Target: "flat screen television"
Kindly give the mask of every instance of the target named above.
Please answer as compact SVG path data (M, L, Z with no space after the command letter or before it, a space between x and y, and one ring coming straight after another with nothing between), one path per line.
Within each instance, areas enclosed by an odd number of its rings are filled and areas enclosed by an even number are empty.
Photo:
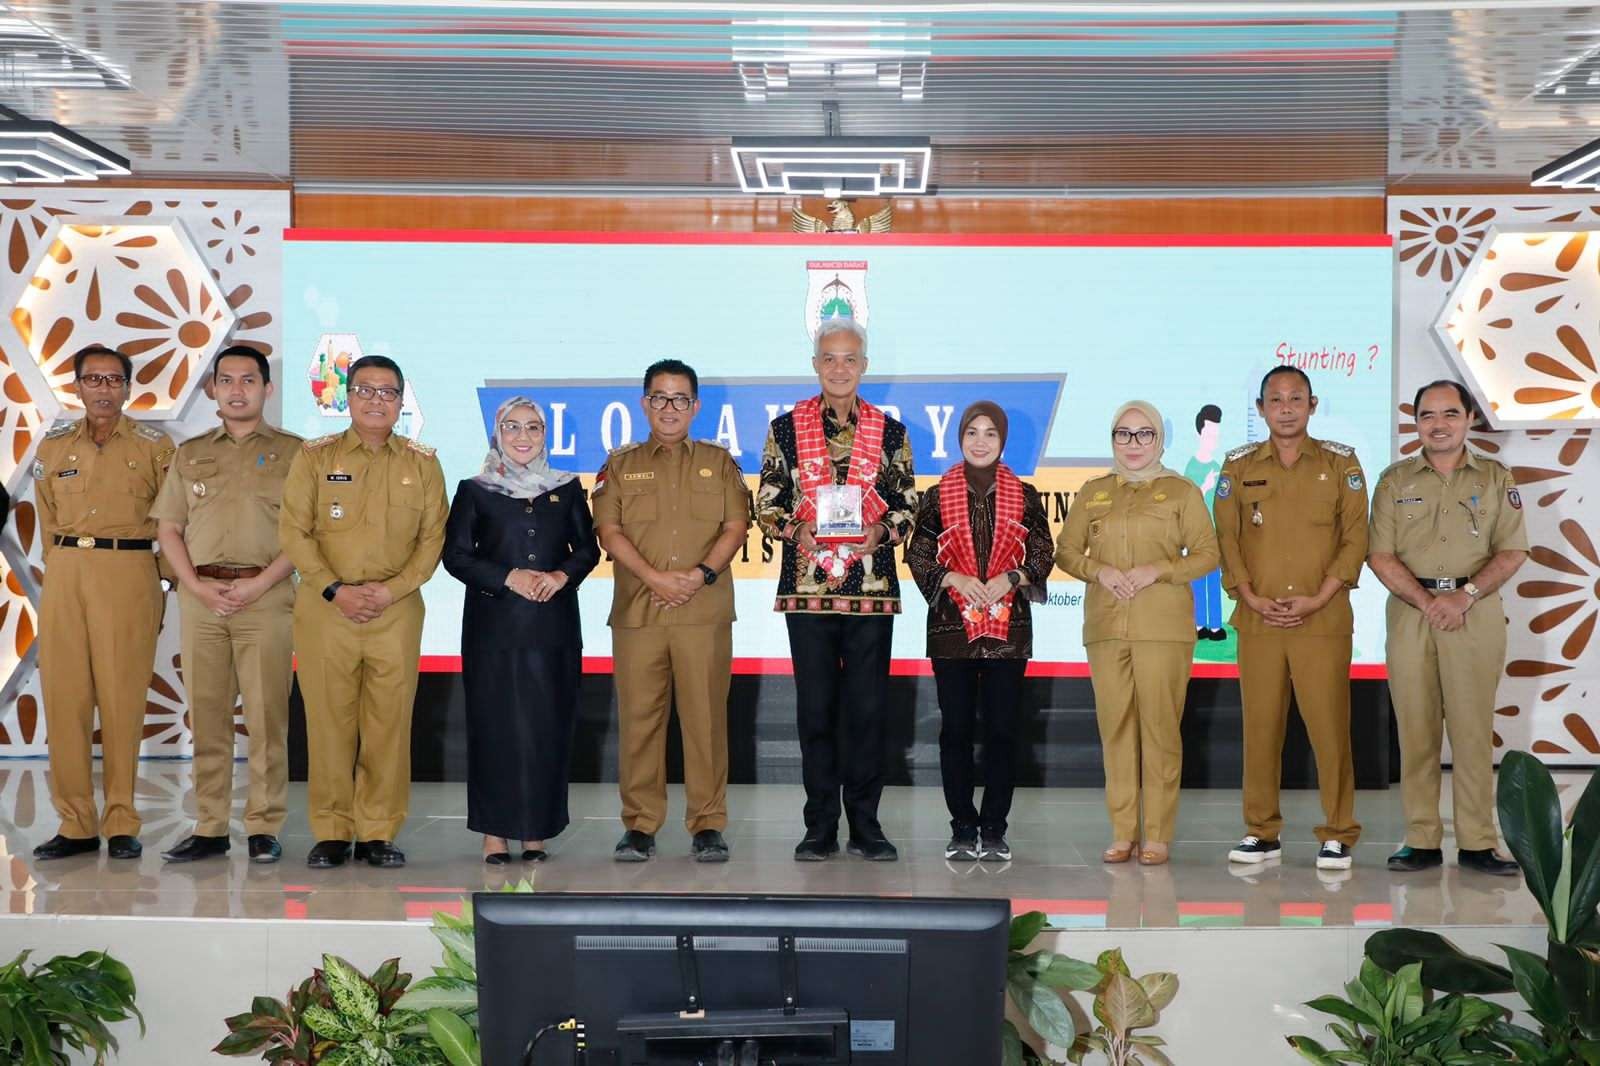
M474 896L480 1032L484 1066L792 1066L999 1066L1010 902L992 899L552 893L482 893Z

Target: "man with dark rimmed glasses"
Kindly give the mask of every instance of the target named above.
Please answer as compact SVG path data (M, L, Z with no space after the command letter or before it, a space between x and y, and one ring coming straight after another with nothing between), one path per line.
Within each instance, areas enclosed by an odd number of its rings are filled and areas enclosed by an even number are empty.
M117 350L94 344L74 354L74 381L85 417L53 428L41 441L32 470L40 519L46 572L40 608L39 664L45 705L53 803L60 818L59 833L33 851L35 859L50 860L97 851L103 829L111 859L135 859L143 852L138 838L141 822L133 797L149 685L165 602L153 547L157 524L149 513L175 452L172 440L162 431L128 418L123 412L130 395L132 359ZM102 741L103 819L97 814L91 775L92 740L97 708Z

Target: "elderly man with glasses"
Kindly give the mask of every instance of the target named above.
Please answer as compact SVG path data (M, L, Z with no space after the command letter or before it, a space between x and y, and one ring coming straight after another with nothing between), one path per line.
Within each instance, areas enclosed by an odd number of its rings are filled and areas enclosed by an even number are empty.
M311 867L337 867L349 858L354 837L356 859L377 867L398 868L407 860L393 842L408 813L411 727L424 615L420 590L440 561L448 509L442 469L433 449L395 434L405 383L399 366L383 356L367 356L351 364L349 378L351 425L346 431L306 442L292 464L283 488L279 531L283 550L301 576L294 609L294 643L307 720L309 821L317 841L306 860Z
M130 393L131 359L119 351L95 344L74 355L74 379L85 416L52 429L40 443L32 471L40 519L46 572L40 611L39 661L45 707L53 802L60 819L59 833L33 851L36 859L48 860L97 851L102 828L107 836L109 857L132 860L141 854L139 817L133 799L146 702L164 604L156 558L152 552L157 524L149 513L176 450L167 434L123 415ZM104 818L97 815L91 776L91 756L96 707L102 736Z
M618 862L644 862L656 853L655 835L666 818L666 732L669 713L675 702L682 738L686 800L685 820L696 862L723 862L728 860L726 794L728 771L727 716L735 600L728 568L746 539L751 510L749 492L735 459L718 444L689 440L690 426L699 409L697 372L677 359L655 362L644 375L641 407L651 427L648 440L612 450L597 477L592 499L599 542L615 562L611 625L619 724L619 775L624 833L613 853Z

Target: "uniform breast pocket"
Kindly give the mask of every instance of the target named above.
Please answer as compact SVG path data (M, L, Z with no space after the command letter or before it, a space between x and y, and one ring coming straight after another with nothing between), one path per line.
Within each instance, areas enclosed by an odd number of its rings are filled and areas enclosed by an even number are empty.
M719 486L708 486L703 489L696 485L695 490L690 493L690 514L693 519L721 523L725 518L725 501Z
M159 489L159 482L143 474L130 472L127 481L127 491L133 499L144 502L153 501Z
M1266 516L1275 511L1275 496L1270 486L1243 486L1236 490L1244 522L1247 528L1259 528L1263 526Z
M420 528L423 502L420 486L416 485L391 487L388 510L389 524L389 533L405 539L412 539Z
M628 524L656 521L658 514L658 498L653 484L646 483L638 485L627 485L623 487L621 501L623 523Z
M1343 484L1335 485L1331 481L1327 483L1317 482L1316 491L1311 494L1306 517L1313 524L1320 527L1332 526L1338 517L1341 491L1354 491L1341 488Z

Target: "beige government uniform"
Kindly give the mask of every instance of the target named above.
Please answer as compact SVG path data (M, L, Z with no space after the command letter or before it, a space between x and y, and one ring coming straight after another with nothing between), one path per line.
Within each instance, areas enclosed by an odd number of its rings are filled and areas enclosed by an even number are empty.
M1182 769L1181 723L1196 638L1190 582L1216 568L1219 556L1215 533L1199 488L1180 476L1161 476L1145 482L1129 482L1112 473L1086 482L1076 496L1057 542L1056 564L1087 584L1083 639L1089 660L1105 766L1106 798L1114 840L1172 841ZM1158 580L1128 600L1119 599L1096 580L1106 566L1125 571L1146 564L1157 567ZM1140 793L1144 796L1143 834L1140 830Z
M650 589L626 568L616 565L610 618L619 722L619 779L624 827L654 835L666 818L666 742L669 713L675 703L683 745L687 827L690 832L726 829L726 787L728 774L727 703L730 686L734 600L732 571L724 569L716 583L702 588L684 605L668 609L652 605ZM591 497L596 527L617 526L650 566L662 570L688 569L700 564L720 536L724 522L749 520L752 505L743 475L729 451L714 443L690 441L665 446L652 438L611 451Z
M1350 729L1350 669L1354 620L1348 590L1356 586L1368 551L1367 488L1355 451L1342 443L1303 439L1295 464L1284 467L1270 440L1233 449L1226 457L1213 502L1225 590L1237 600L1237 587L1248 580L1257 595L1272 599L1316 594L1327 576L1336 576L1342 584L1328 604L1291 630L1268 626L1261 616L1239 601L1230 620L1237 630L1244 733L1244 817L1248 834L1276 841L1282 825L1279 796L1283 747L1291 690L1313 748L1325 821L1315 829L1319 840L1355 845L1361 830L1354 814L1354 776Z
M182 626L182 661L194 743L193 770L197 810L196 835L227 836L232 800L235 700L240 694L249 738L248 787L244 816L245 834L278 835L286 815L288 703L292 686L292 634L293 582L285 579L266 591L256 602L226 617L218 617L187 589L178 589ZM180 526L189 558L195 567L221 567L246 571L264 569L280 555L278 524L284 481L303 440L299 436L264 424L239 440L220 427L180 445L151 516Z
M442 469L433 449L394 434L378 447L366 447L353 429L305 442L295 458L285 481L279 531L282 547L300 573L294 608L294 641L307 720L309 821L319 840L393 840L406 817L409 799L411 724L416 689L424 611L420 589L438 566L448 508ZM394 601L377 619L361 625L350 621L322 593L334 580L352 585L384 582Z
M61 819L60 834L74 838L138 834L142 822L132 803L147 700L164 606L157 561L150 544L128 545L123 541L153 542L156 524L149 514L175 450L169 437L159 430L121 415L106 443L95 445L86 419L56 427L40 442L33 470L46 569L40 607L39 663L45 708L53 803ZM91 775L92 740L97 706L101 731L104 819L97 818Z
M1494 849L1498 842L1494 823L1493 752L1494 699L1505 659L1507 623L1498 591L1473 604L1460 631L1444 632L1432 627L1421 612L1392 594L1387 603L1387 658L1390 692L1397 720L1402 763L1402 797L1408 825L1405 843L1415 848L1440 849L1443 831L1439 813L1441 730L1447 728L1452 750L1452 789L1457 845L1466 850ZM1387 467L1373 492L1370 552L1394 554L1413 575L1427 580L1471 579L1497 552L1528 549L1520 498L1510 471L1500 463L1467 451L1464 463L1449 475L1438 473L1422 454Z

